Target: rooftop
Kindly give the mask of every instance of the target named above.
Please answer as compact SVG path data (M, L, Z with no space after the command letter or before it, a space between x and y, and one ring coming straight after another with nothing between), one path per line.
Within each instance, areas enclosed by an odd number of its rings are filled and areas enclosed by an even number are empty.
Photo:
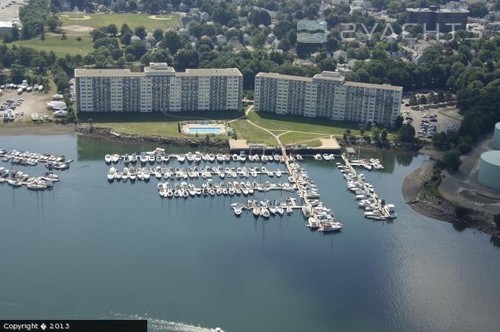
M312 82L313 80L312 78L308 77L289 75L285 75L277 73L268 73L260 72L255 76L258 77L271 78L287 80L291 80L308 82Z
M488 163L496 166L500 166L500 151L496 150L491 150L493 151L488 151L481 154L481 159Z
M75 69L75 77L142 77L152 75L171 75L179 77L194 76L235 76L237 77L242 76L241 72L236 68L205 69L188 69L184 72L175 72L174 68L170 67L165 63L150 63L150 66L144 68L144 72L131 72L130 69Z
M396 91L401 91L404 89L400 86L395 86L388 84L377 84L358 82L348 81L343 84L347 86L366 88L375 89L391 90Z

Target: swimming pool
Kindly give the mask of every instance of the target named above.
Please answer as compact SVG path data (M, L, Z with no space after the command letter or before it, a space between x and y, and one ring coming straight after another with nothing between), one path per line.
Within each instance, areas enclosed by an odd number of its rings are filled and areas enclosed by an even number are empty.
M222 128L218 127L214 127L198 126L188 127L188 133L191 134L221 134L222 132Z

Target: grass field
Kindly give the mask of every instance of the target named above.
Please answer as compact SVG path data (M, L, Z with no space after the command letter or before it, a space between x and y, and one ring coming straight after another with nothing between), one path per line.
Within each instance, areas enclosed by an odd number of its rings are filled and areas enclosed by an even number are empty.
M85 122L91 122L96 126L109 128L117 132L121 133L143 135L168 136L177 137L187 137L178 131L178 122L182 121L200 119L207 119L227 121L240 117L244 113L228 112L215 112L211 114L204 113L205 117L198 117L196 112L180 112L172 115L166 115L159 113L101 113L79 114L80 121ZM221 139L227 139L227 136L217 136Z
M311 147L316 147L322 145L318 138L329 138L331 135L321 135L301 133L293 132L289 132L291 133L286 133L280 136L280 139L283 144L286 145L290 144L297 145L305 144Z
M74 55L79 54L83 56L93 51L93 43L89 33L89 28L96 28L106 26L113 23L120 29L124 22L133 30L138 26L144 26L150 32L157 28L165 29L171 27L176 27L180 25L180 17L176 14L163 15L158 19L149 18L149 14L87 14L63 13L60 16L63 23L61 28L68 38L64 40L60 39L63 35L47 32L43 41L38 37L28 40L22 40L10 43L9 45L13 45L29 47L36 50L49 52L54 51L58 57L68 54ZM76 40L79 36L81 41ZM85 28L75 27L73 26L80 26Z
M166 115L159 113L95 113L79 115L81 122L91 122L97 126L110 128L115 131L121 133L144 135L172 136L177 137L186 136L178 132L178 122L187 120L206 119L229 121L236 134L238 139L245 139L251 143L263 143L269 145L276 145L277 141L271 134L248 123L241 112L215 112L211 113L181 112ZM277 135L281 134L280 139L283 144L292 144L296 145L305 144L311 147L320 146L319 138L328 138L332 135L342 137L346 129L351 129L351 134L359 137L360 133L356 123L330 121L323 119L310 119L302 117L286 116L281 116L273 114L259 113L250 110L248 117L252 122L268 130ZM364 135L372 135L367 130ZM220 136L221 139L227 139L227 136Z
M104 27L114 23L119 29L125 22L133 31L136 26L144 26L147 30L151 32L155 29L158 28L164 29L172 27L178 27L180 24L180 16L177 14L159 15L157 19L153 18L148 14L106 14L102 13L92 14L81 14L66 12L59 15L63 23L63 27L73 25L77 25L94 28Z
M234 129L238 139L245 139L251 143L263 143L269 145L276 145L277 143L276 139L271 135L265 131L254 126L250 124L244 120L236 120L238 121L231 122L230 126Z
M315 133L325 135L331 135L342 136L346 129L350 129L353 135L359 135L359 131L357 123L333 121L325 119L307 118L301 116L279 115L269 113L250 111L248 114L248 118L253 122L265 128L272 129L274 133L279 133L280 130L287 130L299 132L307 134Z
M43 42L39 37L29 40L22 40L10 43L9 45L13 45L29 47L39 51L44 51L48 52L53 51L58 56L63 56L67 54L75 55L78 54L84 55L90 53L93 49L92 39L88 33L81 34L73 33L66 33L67 39L65 40L60 39L62 34L46 33ZM81 37L81 41L77 41L77 37Z

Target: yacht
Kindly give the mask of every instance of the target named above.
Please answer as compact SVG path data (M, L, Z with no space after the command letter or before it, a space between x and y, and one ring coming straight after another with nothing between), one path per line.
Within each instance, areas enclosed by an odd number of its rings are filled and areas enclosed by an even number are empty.
M260 215L267 219L268 218L270 217L270 213L268 209L264 206L260 208Z
M394 204L387 204L383 206L388 215L388 218L391 219L396 219L397 217L397 215L395 211L395 207Z
M309 217L308 220L308 224L307 222L306 227L310 228L311 230L315 230L319 229L320 225L319 221L317 220L313 217Z
M320 224L319 231L325 233L330 232L334 232L339 231L342 229L343 225L341 222L331 221L327 222L323 222Z

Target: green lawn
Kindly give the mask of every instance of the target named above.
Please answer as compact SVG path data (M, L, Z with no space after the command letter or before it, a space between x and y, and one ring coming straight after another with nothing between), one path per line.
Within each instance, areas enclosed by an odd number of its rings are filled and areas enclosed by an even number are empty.
M106 14L102 13L92 14L77 14L69 12L58 14L63 23L63 27L71 25L77 25L95 28L104 27L114 23L119 29L125 22L133 31L136 26L144 26L147 30L151 32L155 29L160 28L164 29L172 27L176 27L180 26L180 17L178 14L158 15L158 19L151 18L151 15L147 14Z
M285 145L290 144L297 144L295 145L305 144L311 147L318 146L322 145L318 138L329 138L331 135L321 135L301 133L294 132L290 132L282 135L280 137L281 142Z
M333 121L325 119L312 118L308 118L300 116L282 115L278 115L270 113L250 111L248 114L249 119L253 122L265 128L272 129L275 134L277 130L288 130L306 133L316 133L320 134L342 136L345 130L349 128L354 135L359 135L357 123Z
M250 143L263 143L269 145L276 145L277 143L276 139L271 135L265 131L258 128L252 125L244 120L236 120L238 121L231 122L230 126L234 129L238 139L246 139Z
M91 37L88 33L82 34L78 34L68 33L66 41L61 39L62 34L46 33L43 42L39 37L29 40L22 40L9 43L13 45L29 47L39 51L44 51L48 52L53 51L58 56L63 56L67 54L75 55L78 54L85 55L89 53L93 50L93 45ZM81 37L81 41L77 41L77 37Z
M178 122L181 121L199 119L210 119L224 121L228 121L239 117L244 114L240 112L225 112L203 113L203 117L195 112L181 112L169 115L165 115L161 113L137 113L91 113L79 114L79 118L81 122L92 123L98 127L106 127L120 133L143 135L168 136L179 137L188 137L178 132ZM220 139L227 139L227 136L219 136Z

